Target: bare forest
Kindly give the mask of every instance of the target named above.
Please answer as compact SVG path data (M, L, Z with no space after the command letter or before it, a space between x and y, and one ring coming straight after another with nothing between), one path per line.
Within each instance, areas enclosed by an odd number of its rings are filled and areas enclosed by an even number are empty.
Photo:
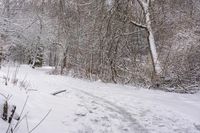
M104 0L2 0L0 6L1 15L0 24L1 40L0 47L1 63L11 61L17 62L21 64L30 64L33 68L47 65L55 67L54 74L70 75L74 77L83 78L95 81L100 80L104 82L109 82L123 84L132 84L157 87L161 88L172 87L187 90L199 85L200 77L200 19L199 15L200 11L200 0Z
M0 0L0 133L200 133L200 35L200 0Z

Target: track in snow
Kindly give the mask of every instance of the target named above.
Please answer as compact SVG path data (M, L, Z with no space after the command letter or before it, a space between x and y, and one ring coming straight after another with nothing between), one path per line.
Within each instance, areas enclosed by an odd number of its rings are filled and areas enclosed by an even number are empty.
M78 91L76 92L81 93L89 97L95 101L95 103L107 109L107 111L109 111L117 113L123 117L123 118L126 122L130 128L131 130L126 132L135 133L146 133L148 132L147 129L146 129L141 125L140 125L138 121L132 117L132 114L127 111L123 108L105 99L94 95L85 91L81 90L80 89L68 86L70 88L73 90ZM82 97L83 100L87 100L85 99Z

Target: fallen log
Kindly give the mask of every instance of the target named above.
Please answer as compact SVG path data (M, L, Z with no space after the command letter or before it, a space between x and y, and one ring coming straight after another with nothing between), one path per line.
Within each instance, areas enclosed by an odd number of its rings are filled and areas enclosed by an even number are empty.
M54 96L61 93L66 92L66 90L59 90L61 91L57 91L53 93L51 94L54 95Z

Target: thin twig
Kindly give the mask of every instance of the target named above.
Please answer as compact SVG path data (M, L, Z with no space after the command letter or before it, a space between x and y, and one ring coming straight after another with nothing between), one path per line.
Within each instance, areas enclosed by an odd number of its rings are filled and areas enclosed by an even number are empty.
M5 96L4 94L0 93L0 95L4 97L6 101L9 101L12 96L12 95Z
M21 112L19 116L20 118L24 110L26 105L29 98L29 97L28 95L24 104Z
M28 114L28 112L18 121L13 130L16 130L14 129L18 130L16 129L18 126L24 119Z
M31 133L44 121L52 110L51 108L48 112L43 118L35 127L31 129L29 133Z
M1 92L0 95L4 97L6 99L8 98L3 94Z
M29 133L29 127L27 115L26 114L26 120L27 130Z
M21 112L19 116L19 117L21 120L17 122L14 128L15 130L16 128L24 118L26 116L23 116L22 120L21 117L22 115L28 100L29 96L28 95L24 104ZM26 115L27 115L27 114L26 113Z

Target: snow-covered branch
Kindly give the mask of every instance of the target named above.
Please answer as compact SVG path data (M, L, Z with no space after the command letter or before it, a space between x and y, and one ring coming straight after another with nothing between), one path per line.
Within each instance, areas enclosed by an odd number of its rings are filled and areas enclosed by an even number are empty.
M146 30L147 26L136 22L132 20L131 23L135 25L136 26L140 27L141 28L145 28Z

